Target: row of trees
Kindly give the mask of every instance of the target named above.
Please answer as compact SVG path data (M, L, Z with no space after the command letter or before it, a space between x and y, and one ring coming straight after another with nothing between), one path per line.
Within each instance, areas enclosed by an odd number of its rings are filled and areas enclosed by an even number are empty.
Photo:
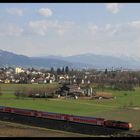
M57 74L58 75L65 74L69 74L69 70L70 71L68 66L60 68L57 68L55 71L53 67L50 69L50 73Z
M115 82L114 84L110 85L109 86L103 83L98 83L96 87L94 88L99 89L101 89L103 91L107 88L114 89L115 90L119 90L130 91L134 91L135 90L135 86L131 84L127 83L125 83Z
M21 98L30 97L34 98L38 97L45 98L54 97L56 92L58 89L58 87L47 87L35 88L37 87L32 88L28 88L22 87L21 89L21 87L17 89L14 94L16 94L14 95L18 98L23 97Z
M122 68L117 70L114 70L113 68L110 70L106 69L103 71L98 70L94 69L90 69L86 70L86 69L81 70L77 70L71 69L67 66L62 68L57 68L55 71L52 67L50 71L50 72L56 74L56 75L67 74L70 76L70 81L73 81L73 79L76 79L76 83L79 84L80 84L82 79L89 81L87 80L89 80L91 84L95 83L95 84L104 89L104 87L109 86L113 89L120 90L134 90L135 85L136 86L140 86L140 71L123 71ZM87 76L87 79L85 79L85 76ZM75 78L72 77L75 76ZM86 74L87 73L89 74Z

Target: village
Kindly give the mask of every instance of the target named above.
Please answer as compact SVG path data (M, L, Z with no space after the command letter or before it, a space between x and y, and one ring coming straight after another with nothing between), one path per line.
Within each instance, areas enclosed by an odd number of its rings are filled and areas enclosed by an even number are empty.
M139 84L139 82L138 78L133 76L133 78L129 73L130 77L126 76L127 72L125 71L118 70L112 71L110 71L106 69L101 71L94 70L82 70L80 71L71 69L71 71L68 66L62 68L58 68L55 70L52 68L48 70L46 69L38 69L30 68L24 69L26 68L16 67L0 68L0 83L3 84L53 84L57 83L59 85L55 88L51 89L42 89L38 90L26 91L26 93L23 93L22 89L18 90L15 94L17 96L25 96L25 94L30 97L49 98L60 98L64 97L67 99L77 99L80 97L87 97L91 99L114 99L117 97L113 97L111 94L105 93L103 92L106 87L110 86L113 88L124 88L124 90L132 90L133 88L131 83L135 84ZM102 89L102 93L97 94L96 89L98 88ZM125 81L122 80L125 75Z

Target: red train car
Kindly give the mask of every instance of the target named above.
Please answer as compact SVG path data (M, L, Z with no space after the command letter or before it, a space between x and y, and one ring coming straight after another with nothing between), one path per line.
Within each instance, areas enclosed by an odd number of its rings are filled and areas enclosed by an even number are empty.
M5 112L17 114L31 116L36 116L36 111L34 110L22 109L18 108L8 107L0 106L0 110L1 112Z
M65 114L56 113L48 112L38 111L34 110L24 109L9 107L0 106L0 112L6 112L18 114L28 116L32 116L36 117L47 118L57 120L63 120L73 122L79 123L83 123L88 124L101 126L106 127L108 127L120 129L125 129L127 130L132 129L132 124L128 122L124 122L112 120L106 120L103 118L98 118L82 116L78 116Z
M0 112L3 112L5 108L4 106L0 106Z
M36 111L35 110L31 110L25 109L14 108L14 110L12 110L12 113L23 115L30 116L36 116Z
M70 121L79 123L83 123L87 124L96 125L103 126L104 124L104 119L102 118L86 117L84 116L73 116L75 115L71 116L71 120L68 121Z
M121 129L126 129L127 130L132 129L132 124L128 122L117 121L113 120L106 120L104 123L106 127L116 128Z
M45 112L41 111L37 111L36 113L37 117L47 118L51 119L60 120L64 120L62 114L57 113Z
M3 112L7 112L11 113L11 110L14 108L10 107L4 107L3 110Z

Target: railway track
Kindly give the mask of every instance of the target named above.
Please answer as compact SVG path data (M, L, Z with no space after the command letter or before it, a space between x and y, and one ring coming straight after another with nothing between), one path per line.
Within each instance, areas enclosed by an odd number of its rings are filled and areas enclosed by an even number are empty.
M85 124L70 122L69 121L55 120L42 118L38 118L29 116L25 116L16 114L0 112L0 120L25 124L33 126L42 127L52 129L66 131L70 132L86 134L100 136L118 137L121 136L129 136L131 137L136 136L140 136L132 131L129 131L117 129L104 127L91 125L89 124Z
M122 135L132 137L140 137L140 132L139 132L135 130L130 130L127 132L123 132Z

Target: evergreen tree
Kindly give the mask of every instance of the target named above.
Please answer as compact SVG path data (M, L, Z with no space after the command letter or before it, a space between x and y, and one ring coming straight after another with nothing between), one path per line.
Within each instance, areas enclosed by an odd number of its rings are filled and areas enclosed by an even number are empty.
M108 72L107 68L106 68L104 73L107 74Z
M63 66L62 70L62 74L65 74L65 70Z
M53 73L54 73L54 68L52 66L50 72Z
M65 73L68 74L69 72L69 67L67 65L65 68Z
M60 75L61 73L61 69L59 68L57 68L57 74Z

